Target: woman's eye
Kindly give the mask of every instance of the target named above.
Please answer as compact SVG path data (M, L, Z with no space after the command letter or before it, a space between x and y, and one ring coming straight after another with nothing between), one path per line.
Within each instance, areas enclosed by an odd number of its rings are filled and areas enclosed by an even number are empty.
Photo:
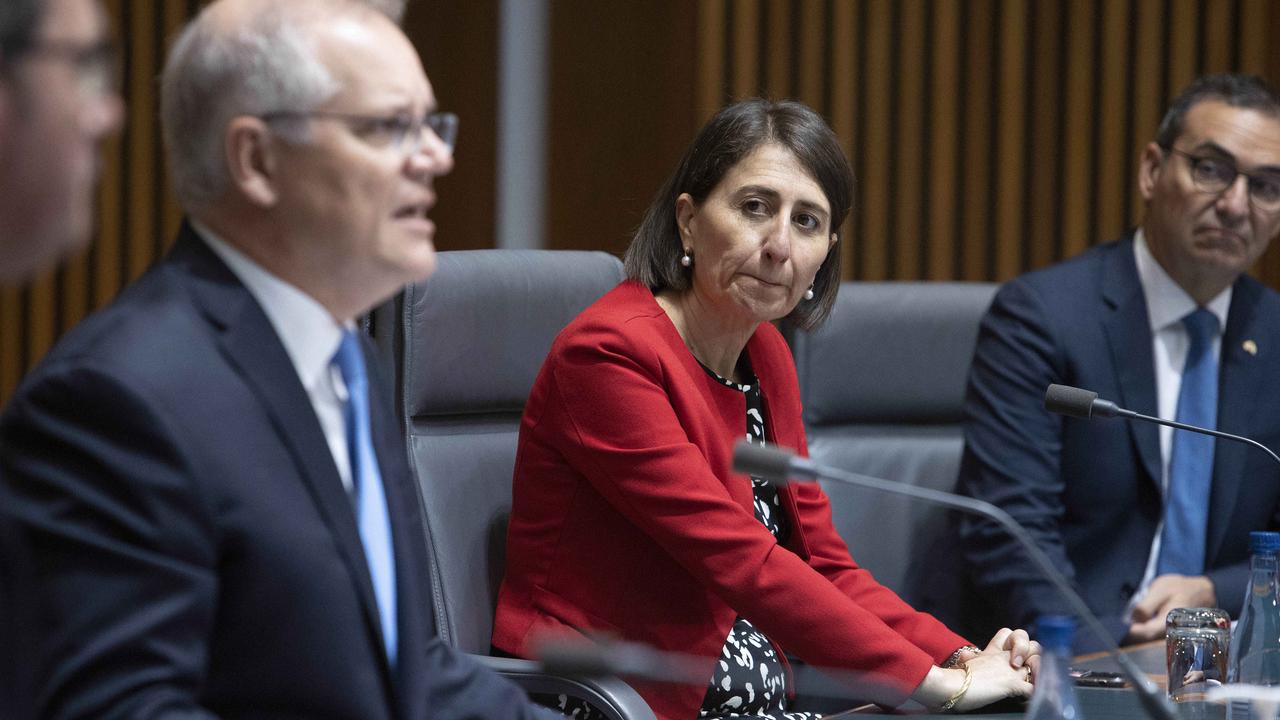
M768 208L765 202L761 200L752 198L745 201L742 205L742 207L745 213L751 215L762 215L766 213Z
M819 226L818 220L814 215L803 213L795 216L794 220L798 226L805 230L809 231L816 230Z

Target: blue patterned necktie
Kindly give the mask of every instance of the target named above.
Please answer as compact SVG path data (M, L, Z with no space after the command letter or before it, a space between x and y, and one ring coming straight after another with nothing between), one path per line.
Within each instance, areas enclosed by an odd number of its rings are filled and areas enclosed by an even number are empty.
M384 489L371 434L367 378L363 355L356 334L349 330L345 332L332 362L339 368L348 392L348 399L343 408L350 462L354 502L360 536L363 544L377 603L387 655L391 665L395 665L397 652L396 590L394 553Z
M1214 460L1215 438L1183 430L1174 430L1163 530L1157 574L1202 575L1205 568L1206 534ZM1216 315L1201 307L1183 318L1190 342L1182 376L1176 415L1177 422L1211 428L1216 426L1218 379L1218 361L1212 350L1219 324Z

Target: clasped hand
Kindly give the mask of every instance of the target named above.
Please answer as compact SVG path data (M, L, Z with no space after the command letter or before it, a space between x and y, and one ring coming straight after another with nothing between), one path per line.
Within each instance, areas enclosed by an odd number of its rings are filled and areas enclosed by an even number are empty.
M959 669L932 668L912 698L932 709L939 708L958 693L963 685L965 673L972 674L969 687L950 709L958 713L980 708L1006 698L1023 698L1031 696L1035 674L1039 671L1041 649L1039 643L1031 640L1025 631L1005 628L997 632L980 652L966 652L959 657Z

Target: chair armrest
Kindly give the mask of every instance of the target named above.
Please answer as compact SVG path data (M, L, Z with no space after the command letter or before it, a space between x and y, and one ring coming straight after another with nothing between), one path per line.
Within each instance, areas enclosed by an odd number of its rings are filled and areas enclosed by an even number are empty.
M539 664L531 660L488 656L473 656L484 665L513 681L528 693L553 694L563 694L583 700L602 712L610 720L656 720L655 714L637 692L623 681L615 677L570 677L549 674L541 670Z

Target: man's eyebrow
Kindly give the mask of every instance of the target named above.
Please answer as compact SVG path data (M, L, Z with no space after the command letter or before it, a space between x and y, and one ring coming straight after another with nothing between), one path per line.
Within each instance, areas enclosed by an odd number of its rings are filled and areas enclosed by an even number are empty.
M1212 140L1207 140L1202 142L1193 149L1200 152L1207 152L1219 155L1229 160L1236 166L1237 170L1251 174L1263 173L1268 174L1280 174L1280 165L1265 165L1253 167L1243 170L1239 167L1238 160L1235 155Z

